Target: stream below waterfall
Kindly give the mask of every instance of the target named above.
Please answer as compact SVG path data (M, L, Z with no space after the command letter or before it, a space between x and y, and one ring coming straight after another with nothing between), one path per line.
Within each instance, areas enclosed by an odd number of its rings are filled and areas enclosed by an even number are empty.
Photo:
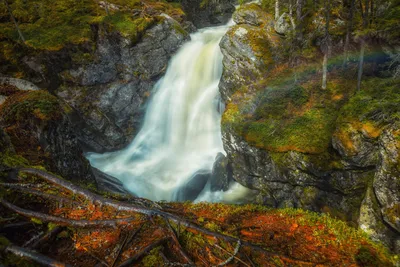
M249 190L234 182L230 184L229 190L212 192L204 174L211 173L214 162L218 153L224 152L221 136L221 105L218 86L222 73L222 55L219 45L221 39L228 29L231 23L225 26L213 27L202 29L191 35L191 40L181 47L175 56L171 59L165 75L155 86L152 96L148 104L142 128L133 141L128 147L120 151L102 154L91 153L87 156L91 164L104 172L117 178L124 184L125 188L137 196L157 201L183 201L187 200L236 203L240 202L248 195ZM188 186L198 188L187 190Z

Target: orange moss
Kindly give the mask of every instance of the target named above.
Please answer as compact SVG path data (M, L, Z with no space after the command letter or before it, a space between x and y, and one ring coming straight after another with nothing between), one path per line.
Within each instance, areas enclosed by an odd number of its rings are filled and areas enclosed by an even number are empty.
M356 151L355 146L350 136L350 133L342 128L340 129L334 133L334 136L339 140L341 144L343 144L345 149L346 149L348 155L350 156L355 155Z
M382 131L382 129L377 127L373 124L371 122L367 122L361 125L361 131L366 134L369 138L375 138L379 137Z

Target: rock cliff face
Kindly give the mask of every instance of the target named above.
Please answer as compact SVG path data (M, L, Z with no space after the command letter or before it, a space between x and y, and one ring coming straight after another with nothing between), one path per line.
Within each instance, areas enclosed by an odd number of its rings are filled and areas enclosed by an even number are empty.
M184 42L190 38L188 34L177 21L165 14L151 16L151 24L143 26L134 24L139 22L130 22L125 31L112 28L108 23L92 24L91 29L93 36L91 42L78 45L66 45L63 49L54 51L49 50L34 52L27 52L27 56L23 57L21 66L25 67L25 72L35 83L57 95L71 106L73 110L69 115L77 136L83 148L90 151L101 152L121 149L131 141L139 127L144 113L145 103L151 94L151 90L156 82L164 73L170 58ZM132 31L138 27L149 27L141 32Z
M140 41L136 43L115 33L107 33L102 28L97 29L97 37L96 50L93 55L94 60L86 64L78 65L73 68L63 71L61 75L64 85L57 90L57 94L75 109L74 119L77 123L78 137L88 150L99 152L121 149L132 140L141 123L144 112L145 103L151 94L151 90L156 82L165 72L169 59L189 36L179 23L166 15L159 18L160 22L146 32Z
M395 251L400 251L399 210L400 198L400 151L399 136L400 130L398 120L400 101L398 94L399 82L382 79L366 79L365 90L354 95L356 85L348 78L331 73L327 91L320 90L320 74L305 68L280 72L278 48L280 41L274 32L273 20L253 3L238 10L234 15L237 25L228 32L220 44L224 55L224 70L220 90L227 107L222 120L223 140L233 178L245 186L259 191L258 202L274 207L295 207L328 213L357 225Z

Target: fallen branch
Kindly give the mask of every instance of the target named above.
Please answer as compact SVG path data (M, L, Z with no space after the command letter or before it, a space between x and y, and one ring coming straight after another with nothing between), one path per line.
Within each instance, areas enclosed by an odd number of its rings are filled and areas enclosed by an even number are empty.
M27 258L45 266L52 267L68 267L72 266L62 263L43 255L28 249L20 247L13 245L8 245L5 250L7 252L11 253L15 255L23 258Z
M34 224L31 222L16 222L18 223L14 223L3 226L0 228L0 232L4 232L6 230L11 229L24 227L31 226Z
M245 266L250 267L249 265L236 256L239 251L241 245L241 241L239 240L237 243L237 245L233 253L232 253L228 251L216 244L214 244L214 246L227 253L231 255L227 260L217 265L220 266L224 266L228 264L234 259L238 260L239 261L245 265Z
M175 242L181 255L186 261L189 265L194 266L194 264L192 260L190 258L185 252L182 247L178 239L175 231L172 227L168 219L165 219L166 222L168 226L170 233L171 231L171 236Z
M22 247L29 247L30 243L31 244L43 236L44 232L40 232L40 233L34 236L29 240L25 243L24 244Z
M147 246L142 250L138 253L136 254L132 257L122 263L119 267L131 266L134 263L140 259L152 250L157 247L169 241L170 239L170 237L166 237L158 240Z
M61 202L69 202L77 205L81 204L79 202L65 197L57 196L52 194L44 193L40 191L32 189L26 187L21 184L3 183L4 184L0 184L0 186L4 186L9 188L14 189L18 191L25 192L30 194L39 196L45 198L52 199Z
M8 202L3 199L0 199L0 203L4 206L17 213L26 217L31 218L35 218L43 221L56 223L61 225L70 226L81 227L81 228L97 226L103 226L114 227L118 224L131 222L136 219L132 218L113 219L107 220L92 220L94 221L86 220L76 220L58 217L28 210L23 209Z
M151 216L155 215L167 218L176 223L200 232L206 235L218 238L228 242L237 242L241 239L209 230L201 227L176 215L163 211L144 207L140 207L126 203L108 199L75 185L70 182L61 179L53 175L41 170L30 168L25 168L19 170L22 172L37 175L48 181L71 191L75 194L81 195L92 202L101 205L105 205L120 210L134 212ZM305 261L301 260L268 251L261 247L250 242L242 241L242 245L272 257L276 256L287 260L296 261L305 264L318 264L320 263ZM78 227L84 227L96 225L101 225L98 220L97 224L92 221L86 221L94 223L91 225L86 225L84 222L81 226L77 220ZM103 221L103 223L110 226L115 224L117 220L111 220ZM54 217L60 219L62 218ZM122 222L126 222L126 220Z

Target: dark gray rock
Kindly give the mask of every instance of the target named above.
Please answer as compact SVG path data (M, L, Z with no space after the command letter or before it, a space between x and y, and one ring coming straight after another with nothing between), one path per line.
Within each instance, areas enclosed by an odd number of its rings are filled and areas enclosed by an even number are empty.
M98 32L97 49L94 56L95 60L91 63L86 65L80 65L76 68L64 71L62 75L64 82L69 85L58 89L57 94L74 108L74 120L79 139L85 148L90 151L101 152L117 150L127 145L133 138L140 126L144 113L145 102L150 95L154 85L165 72L170 58L184 42L188 40L189 36L176 21L165 15L162 22L149 29L138 43L134 44L129 40L117 34L104 32L100 28Z
M181 3L184 10L187 15L187 19L193 23L195 27L200 28L209 27L209 26L226 24L231 18L232 14L235 10L234 3L237 1L227 0L214 1L192 0L182 0Z
M208 182L211 176L211 173L204 171L199 171L193 175L186 184L179 188L177 192L175 194L175 199L178 201L194 201L198 196L204 188Z
M376 173L373 186L374 187L374 191L378 201L384 221L392 227L392 229L400 235L400 143L399 139L400 123L397 123L385 130L380 139L379 146L379 152L381 160Z
M223 190L224 191L228 190L230 181L231 181L231 168L229 164L228 158L223 154L222 153L218 153L216 157L215 163L214 163L210 180L210 187L211 191L219 191Z
M89 162L84 156L73 127L67 114L70 108L53 96L46 92L42 91L28 91L24 93L18 92L17 96L27 100L18 102L19 98L9 100L1 107L3 114L10 114L10 111L19 109L20 119L13 116L4 116L0 121L0 125L7 134L0 133L2 141L4 141L8 144L6 154L15 153L13 162L19 166L21 161L26 165L40 165L66 179L85 184L95 183ZM52 113L43 113L39 107L45 105L40 101L45 101L47 109L52 104ZM32 106L37 108L32 110ZM11 143L14 148L10 147Z
M97 185L99 190L106 193L109 193L123 197L128 198L133 195L125 189L123 185L118 179L103 172L93 167L92 166L92 170L96 180Z
M49 169L67 179L78 182L95 183L95 180L89 163L84 156L73 127L68 117L65 115L63 118L56 121L50 121L42 127L38 127L36 133L31 132L38 137L41 147L46 148L46 153L48 153L48 161L44 164L49 166Z

